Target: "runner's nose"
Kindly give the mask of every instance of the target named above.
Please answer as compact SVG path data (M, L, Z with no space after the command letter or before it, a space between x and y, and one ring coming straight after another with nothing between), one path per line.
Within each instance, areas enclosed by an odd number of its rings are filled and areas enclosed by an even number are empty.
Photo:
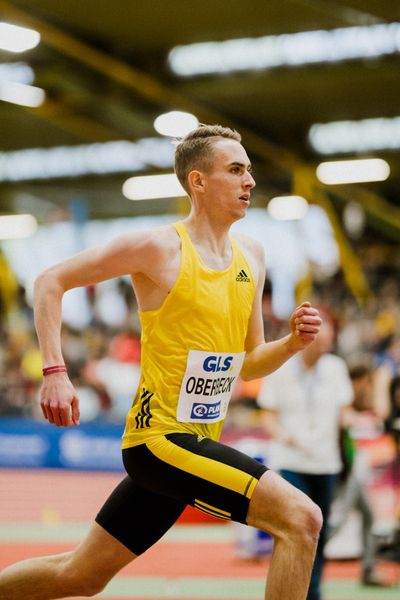
M249 189L253 189L256 185L256 183L252 175L248 170L247 172L247 177L245 181L245 187Z

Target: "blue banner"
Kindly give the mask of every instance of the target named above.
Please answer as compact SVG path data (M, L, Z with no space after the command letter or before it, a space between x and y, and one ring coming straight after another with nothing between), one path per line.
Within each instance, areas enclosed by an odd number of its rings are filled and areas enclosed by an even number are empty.
M27 419L16 419L0 418L0 467L43 468L60 468L86 470L96 470L119 471L123 470L121 455L121 438L123 431L123 425L101 424L83 424L78 427L64 428L58 428L49 424Z

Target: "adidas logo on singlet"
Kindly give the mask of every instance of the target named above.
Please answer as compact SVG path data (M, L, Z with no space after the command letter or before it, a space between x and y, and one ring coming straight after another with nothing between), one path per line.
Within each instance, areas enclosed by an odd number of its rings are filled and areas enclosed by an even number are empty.
M250 282L250 279L245 271L242 269L238 274L236 278L236 281L241 282Z

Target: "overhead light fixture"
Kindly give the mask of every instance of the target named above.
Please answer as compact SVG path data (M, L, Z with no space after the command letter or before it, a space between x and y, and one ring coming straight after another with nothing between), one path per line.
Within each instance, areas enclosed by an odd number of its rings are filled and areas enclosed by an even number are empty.
M197 117L190 113L179 111L172 111L159 115L154 122L154 127L156 131L162 135L173 137L182 137L197 127L199 123Z
M337 161L323 162L317 168L316 173L318 178L322 183L330 185L368 182L383 181L389 177L390 173L390 168L387 162L382 159L359 159L357 160Z
M294 195L290 195L286 196L278 196L271 199L268 204L268 211L272 217L278 220L300 220L304 218L308 210L309 205L306 199L300 196Z
M323 124L318 123L311 126L308 136L310 143L314 150L321 154L334 154L354 152L366 152L376 150L394 150L400 148L400 116L392 118L374 118L354 121L350 120L337 121Z
M22 62L17 62L15 63L0 63L0 86L4 83L13 82L21 83L29 85L33 83L34 79L34 72L32 68L26 63Z
M131 200L142 200L186 196L187 194L179 182L175 173L158 175L134 177L130 178L123 184L122 191L125 197Z
M112 173L130 173L153 168L165 169L174 166L174 148L170 140L163 138L143 138L136 142L124 141L119 141L71 146L62 146L47 148L35 148L9 152L0 152L0 181L16 181L70 177L76 177L86 175L100 175Z
M0 240L15 239L20 239L30 237L36 232L37 226L37 222L34 216L30 214L23 214L19 215L8 215L0 216Z
M236 39L219 42L206 42L174 47L169 53L168 60L171 68L176 74L184 77L205 74L268 69L283 66L296 66L316 63L333 62L395 54L400 53L400 23L393 23L341 28L330 30L320 30L253 38Z
M44 101L46 96L44 90L40 88L16 82L6 82L0 84L0 100L23 106L31 107L34 108L40 106Z
M0 49L6 50L12 52L17 53L26 51L35 47L40 43L40 35L37 31L3 22L0 22Z

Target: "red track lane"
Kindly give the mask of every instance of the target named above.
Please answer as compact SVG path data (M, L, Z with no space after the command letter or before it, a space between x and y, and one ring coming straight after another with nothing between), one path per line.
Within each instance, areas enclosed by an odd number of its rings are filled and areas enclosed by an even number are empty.
M65 523L72 522L90 522L108 495L124 475L116 473L94 473L48 470L39 471L31 470L4 470L0 471L0 522L12 523L31 522L37 523L49 517ZM241 578L264 577L268 569L267 559L258 562L235 559L233 545L228 543L175 543L169 542L156 545L121 572L121 576L198 577L237 577ZM64 552L69 550L74 546L70 544L39 543L28 539L26 543L16 542L0 544L0 568L17 561L34 556ZM325 579L358 579L360 568L358 561L328 563L325 573ZM388 580L394 581L399 577L398 565L387 563L381 563L380 570ZM111 600L124 600L114 596ZM153 600L148 597L141 600Z
M8 470L2 469L0 473L0 522L6 522L29 521L40 522L44 511L54 510L61 521L81 521L92 520L105 500L116 485L123 477L123 473L94 473L54 470L50 469L41 471L35 470Z
M266 559L258 562L241 560L234 557L233 548L230 544L215 543L211 544L163 543L155 546L120 572L121 576L189 577L237 577L241 578L264 577L268 570L268 563ZM69 544L41 544L32 542L28 544L16 543L0 544L0 568L17 561L36 556L60 553L70 550L73 546ZM334 561L327 564L325 575L326 579L348 579L355 580L359 578L360 568L358 561L350 561L340 562ZM395 565L383 562L380 566L380 571L392 581L397 570Z

